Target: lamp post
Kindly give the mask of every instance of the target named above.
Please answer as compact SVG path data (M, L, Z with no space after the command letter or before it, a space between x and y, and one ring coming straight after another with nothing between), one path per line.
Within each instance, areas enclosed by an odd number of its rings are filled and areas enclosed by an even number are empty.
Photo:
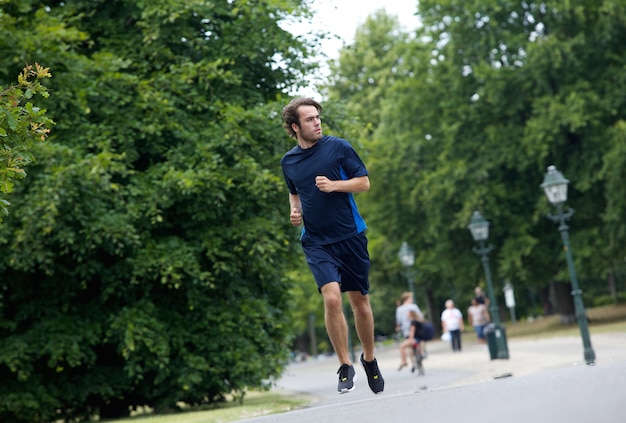
M400 249L398 253L399 258L406 271L406 277L408 281L409 290L413 296L414 302L416 299L414 288L413 277L410 271L411 266L413 266L415 261L415 253L413 249L409 246L407 242L403 242Z
M489 300L490 304L489 308L493 326L487 334L491 358L508 359L509 357L504 327L501 324L499 316L499 309L497 305L497 300L494 293L489 264L488 254L493 249L493 245L485 246L485 242L488 238L489 234L489 223L478 211L474 211L468 226L474 240L479 243L479 247L474 247L473 252L480 256L484 271L486 276ZM493 337L493 336L495 336L495 343Z
M548 214L549 219L559 224L558 230L561 232L569 272L572 286L572 293L578 325L580 330L584 348L584 357L587 364L591 365L595 364L595 354L591 345L587 321L586 314L582 299L582 292L579 286L575 269L569 241L568 225L566 223L574 213L574 210L570 208L567 212L563 212L563 205L567 199L567 192L569 181L558 171L554 165L547 166L547 172L541 186L544 190L550 203L557 208L557 215Z

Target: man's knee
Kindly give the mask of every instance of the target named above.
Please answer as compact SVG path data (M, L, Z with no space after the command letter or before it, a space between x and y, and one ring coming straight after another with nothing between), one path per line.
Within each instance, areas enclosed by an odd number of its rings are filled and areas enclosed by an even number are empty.
M366 315L371 313L371 308L368 296L360 293L356 293L356 295L351 296L351 304L355 314L363 315L364 314Z
M321 292L323 296L325 308L331 311L339 311L343 312L341 291L340 290L338 283L332 282L322 286Z

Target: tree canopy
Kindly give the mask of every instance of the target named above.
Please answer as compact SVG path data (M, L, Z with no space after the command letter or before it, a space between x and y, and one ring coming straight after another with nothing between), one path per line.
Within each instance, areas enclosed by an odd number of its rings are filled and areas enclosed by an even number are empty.
M273 0L250 2L184 0L172 1L1 1L0 5L0 81L5 80L23 64L36 61L51 69L56 78L45 82L52 95L43 104L56 125L47 142L32 147L38 160L27 179L13 190L12 212L0 230L0 247L4 252L0 264L0 419L4 422L71 421L127 415L133 407L146 406L159 410L176 408L178 403L199 404L224 400L226 393L242 396L249 388L265 388L286 364L292 337L288 270L295 259L296 239L285 215L287 197L279 167L280 156L291 146L280 124L279 110L286 101L283 92L297 85L310 66L305 63L312 47L279 27L282 16L302 16L301 1Z
M0 380L0 421L7 422L77 421L126 415L132 407L147 406L159 410L223 400L226 394L244 395L248 388L266 387L284 368L293 337L304 332L309 318L322 310L297 247L297 234L289 224L287 196L279 166L280 157L291 145L280 125L280 110L314 67L311 40L292 36L278 24L284 17L307 17L306 0L231 1L5 0L0 5L0 86L10 86L27 63L39 63L55 77L37 80L39 92L52 95L18 105L34 113L36 137L56 123L46 142L28 143L29 177L2 193L11 201L11 212L0 227ZM626 203L623 186L626 157L625 75L626 3L617 0L545 2L422 0L418 12L424 25L409 34L398 30L398 20L380 11L367 19L331 68L324 128L353 142L367 163L373 188L356 199L369 226L373 302L379 334L392 332L394 300L407 284L396 253L404 240L416 250L415 276L419 302L436 322L443 300L453 296L461 307L484 277L467 226L474 209L491 221L491 260L497 293L505 279L515 285L519 305L528 314L536 313L538 294L555 282L569 281L555 224L544 217L551 209L540 188L546 166L554 163L570 181L571 244L585 295L606 292L606 282L625 282L624 256ZM10 118L4 111L0 125L6 132Z
M398 33L383 12L370 17L357 33L354 44L341 51L328 87L330 101L344 101L364 125L376 116L371 134L361 134L369 154L372 189L364 199L363 210L372 231L372 283L397 292L407 285L400 272L397 252L402 241L408 241L416 251L415 273L419 287L418 302L434 292L436 316L446 296L469 302L473 286L484 283L480 261L470 252L473 244L467 227L473 210L479 210L491 223L492 262L497 287L509 280L522 295L520 304L530 309L528 293L536 293L554 281L570 282L555 224L544 217L551 210L540 186L548 165L554 164L571 180L568 204L577 211L571 223L572 248L579 273L589 283L590 293L606 291L605 282L609 276L624 279L624 220L626 209L621 205L624 155L624 91L616 87L624 87L626 4L622 1L474 2L420 1L418 13L423 25L410 35ZM394 298L386 298L385 310L389 316ZM375 48L383 39L387 49Z

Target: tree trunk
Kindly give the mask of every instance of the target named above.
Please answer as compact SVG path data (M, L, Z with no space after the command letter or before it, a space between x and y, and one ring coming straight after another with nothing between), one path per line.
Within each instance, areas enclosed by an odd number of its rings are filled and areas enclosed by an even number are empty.
M612 269L607 278L608 286L609 291L614 303L617 303L617 293L615 281L615 273L614 269Z
M431 288L425 288L426 298L426 302L427 312L430 320L436 329L438 333L441 333L441 329L440 314L436 312L433 306L434 302L434 297L433 292Z
M567 325L576 323L575 309L572 295L571 294L572 290L571 283L566 283L554 281L553 283L555 300L555 310L559 315L561 324Z

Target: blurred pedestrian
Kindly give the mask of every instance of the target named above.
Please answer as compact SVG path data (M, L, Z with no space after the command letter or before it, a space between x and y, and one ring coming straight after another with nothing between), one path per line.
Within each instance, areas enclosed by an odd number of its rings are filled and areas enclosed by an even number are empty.
M477 286L474 290L474 296L479 304L484 304L487 308L489 305L489 299L485 294L481 287Z
M401 357L401 363L399 369L400 370L407 365L406 360L406 353L405 349L410 345L412 349L412 343L406 343L405 341L409 339L411 327L413 319L410 313L413 312L416 314L418 320L423 320L423 315L418 305L413 302L413 293L406 291L408 292L403 292L400 298L400 305L397 306L395 314L396 318L396 333L400 333L402 340L400 349Z
M486 344L486 339L484 331L485 328L490 321L490 317L489 313L485 304L480 304L476 298L471 298L471 304L468 308L468 321L469 325L473 327L475 331L479 344Z
M402 336L402 339L406 339L409 335L409 331L411 326L411 320L408 313L412 310L418 313L423 320L423 315L418 305L414 303L413 293L406 291L408 292L403 292L400 298L400 303L397 307L395 312L396 322L396 332L400 332Z
M417 325L423 320L423 316L419 313L412 309L406 313L409 321L409 330L407 335L401 343L399 347L400 349L401 362L399 366L398 370L401 370L408 365L406 352L408 348L413 349L419 341L416 340L417 330L416 332Z
M456 307L454 302L452 299L448 299L445 303L445 309L441 315L442 330L450 334L452 350L456 352L461 352L461 333L464 329L464 324L462 312Z

